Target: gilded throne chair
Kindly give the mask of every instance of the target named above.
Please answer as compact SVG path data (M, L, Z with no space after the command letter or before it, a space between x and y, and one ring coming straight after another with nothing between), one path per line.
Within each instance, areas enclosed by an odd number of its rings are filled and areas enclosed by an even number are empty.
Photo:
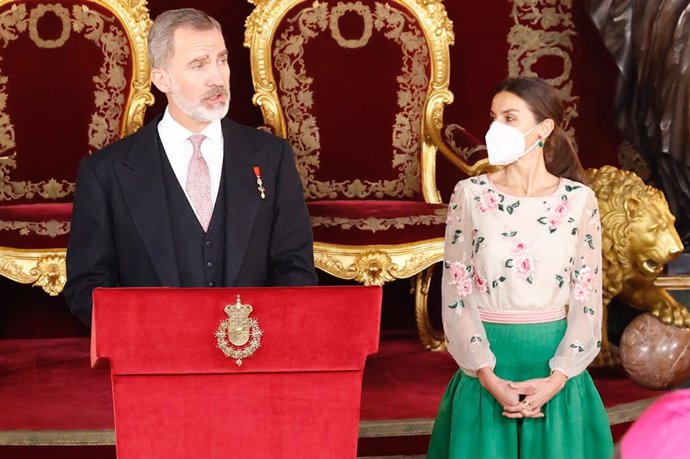
M79 159L136 130L142 125L145 106L152 104L145 38L150 22L145 0L52 0L48 2L29 0L0 0L0 274L18 282L42 287L49 295L58 295L66 280L65 255L70 226L73 194Z
M443 336L430 326L427 311L428 289L434 264L442 260L447 209L435 184L436 155L441 136L444 106L453 100L449 88L449 47L453 41L452 25L440 0L363 0L357 1L249 0L257 6L246 21L245 46L249 47L256 104L260 106L267 128L289 140L294 149L313 228L316 267L340 279L352 279L366 285L382 285L390 280L414 277L416 317L422 343L429 349L442 348ZM447 148L440 150L468 175L474 175L484 166L483 161L470 166Z

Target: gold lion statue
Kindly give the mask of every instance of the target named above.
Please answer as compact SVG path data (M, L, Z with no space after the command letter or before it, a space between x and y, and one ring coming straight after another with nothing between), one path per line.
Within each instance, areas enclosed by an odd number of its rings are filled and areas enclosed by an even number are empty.
M618 295L633 307L650 313L664 323L682 327L690 327L690 314L686 308L675 301L667 291L653 284L665 265L682 253L684 248L674 227L675 217L671 214L666 199L659 190L647 185L633 172L621 170L611 166L605 166L599 169L589 169L587 173L590 181L589 185L595 192L599 203L602 226L603 274L603 294L602 349L593 366L611 366L618 363L618 357L608 340L607 326L608 306L613 297Z

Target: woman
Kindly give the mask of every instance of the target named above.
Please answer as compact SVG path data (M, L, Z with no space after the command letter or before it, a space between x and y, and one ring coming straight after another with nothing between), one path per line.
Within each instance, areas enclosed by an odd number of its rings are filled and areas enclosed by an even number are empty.
M562 128L564 109L555 89L539 78L514 78L499 84L492 101L491 114L493 121L486 136L490 164L507 166L495 172L460 181L456 186L449 205L444 262L442 315L448 350L461 368L451 381L442 400L429 447L428 458L610 458L614 449L604 406L586 369L600 349L602 308L600 224L596 196L584 183L584 173L570 140Z

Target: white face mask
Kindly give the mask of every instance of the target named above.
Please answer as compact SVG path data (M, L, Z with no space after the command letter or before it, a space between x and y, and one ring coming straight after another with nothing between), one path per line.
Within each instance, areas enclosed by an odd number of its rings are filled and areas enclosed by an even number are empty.
M494 120L487 132L485 138L488 154L488 160L491 165L506 165L515 162L537 146L542 139L538 139L531 147L527 148L525 142L524 137L538 127L538 124L524 134L519 129Z

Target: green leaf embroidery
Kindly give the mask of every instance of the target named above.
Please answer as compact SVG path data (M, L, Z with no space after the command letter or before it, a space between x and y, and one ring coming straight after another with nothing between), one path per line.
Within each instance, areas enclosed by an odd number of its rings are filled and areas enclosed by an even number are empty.
M505 263L505 267L512 268L513 266L513 259L508 259Z
M476 241L475 248L474 252L477 253L481 245L481 244L485 239L486 238L479 236Z
M593 309L586 306L584 306L583 311L586 314L594 315L594 311Z
M559 288L562 288L564 284L564 280L563 276L559 275L556 275L556 278L558 285Z
M590 248L590 249L594 250L594 246L593 239L592 235L588 234L585 236L585 240Z
M513 237L517 235L517 231L511 231L509 232L504 232L500 234L505 237Z
M470 340L470 343L479 342L481 343L483 341L481 337L474 335L476 336L472 336Z
M551 234L556 231L556 228L550 227L549 228L549 233Z
M576 227L574 227L571 232L572 235L576 235L578 231L578 228Z
M531 275L529 276L528 276L526 280L527 280L527 282L531 284L533 283L533 279Z
M492 288L496 288L498 285L506 280L505 276L500 276L499 278L494 280L492 283Z
M451 244L456 244L456 243L462 234L462 230L458 230L460 229L457 230L456 229L452 238Z
M548 217L539 217L541 218L537 219L538 222L545 225L546 223L546 218Z
M498 206L497 206L500 211L503 211L504 210L504 206L502 204L498 204Z
M464 308L464 304L463 300L459 300L455 302L447 306L452 309L456 309L459 307Z
M451 264L451 262L449 261L444 261L444 266L446 269L450 268Z
M581 188L581 186L577 185L574 186L566 185L565 188L567 192L570 192L579 188Z
M574 343L570 345L570 348L577 349L579 353L584 351L584 349L583 347L578 345Z

